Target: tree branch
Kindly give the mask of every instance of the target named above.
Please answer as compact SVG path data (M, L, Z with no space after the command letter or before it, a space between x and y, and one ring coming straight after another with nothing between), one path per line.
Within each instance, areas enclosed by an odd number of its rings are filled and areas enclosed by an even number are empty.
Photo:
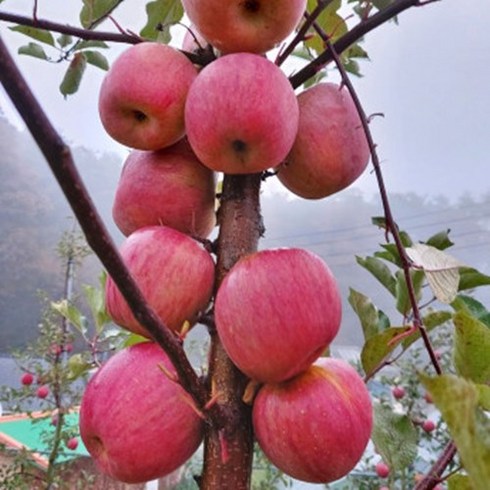
M153 310L147 305L141 292L122 260L84 185L76 168L69 148L63 141L38 103L0 37L0 81L23 119L48 163L75 215L86 237L87 241L117 285L138 321L143 324L154 339L168 355L176 370L181 384L185 390L189 392L200 409L206 405L207 393L190 363L179 340L160 320Z
M362 21L341 37L334 43L333 47L336 53L341 53L364 36L364 35L378 27L382 24L392 19L402 12L414 6L421 6L441 0L431 0L427 1L415 0L398 0L382 10ZM334 60L331 50L327 48L325 51L302 69L290 77L290 81L294 88L296 88L315 75L322 68Z

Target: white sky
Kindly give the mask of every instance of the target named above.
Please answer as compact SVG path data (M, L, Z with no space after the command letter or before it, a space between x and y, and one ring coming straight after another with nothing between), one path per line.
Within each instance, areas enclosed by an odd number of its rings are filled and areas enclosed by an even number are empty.
M490 36L487 29L490 24L490 0L442 0L437 3L409 10L399 17L399 25L387 24L367 35L363 45L372 61L360 63L364 78L353 80L368 113L383 113L385 118L375 118L371 126L378 148L388 189L393 192L413 191L425 195L443 194L457 196L467 191L477 195L490 190ZM80 92L65 101L57 90L67 65L54 65L23 56L18 56L19 65L49 116L68 142L94 149L125 153L124 149L105 134L97 116L97 94L104 72L89 66ZM81 2L61 0L40 0L40 17L74 23ZM125 2L115 17L123 27L138 31L145 23L144 0ZM0 6L0 10L30 14L33 0L5 0ZM23 35L12 33L1 22L0 33L14 53L19 45L28 41ZM376 192L375 177L367 171L354 185L368 192ZM0 87L0 106L12 121L20 124L4 93ZM118 48L107 53L112 57L122 48Z

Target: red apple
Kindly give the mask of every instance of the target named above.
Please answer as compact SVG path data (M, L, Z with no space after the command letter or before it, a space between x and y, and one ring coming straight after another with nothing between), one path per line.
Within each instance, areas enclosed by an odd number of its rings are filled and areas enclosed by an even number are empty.
M185 320L195 324L197 315L207 307L212 294L214 282L214 263L209 253L196 241L184 234L166 226L150 226L139 229L128 237L120 248L121 255L140 288L147 301L168 328L179 332ZM109 277L106 283L105 297L107 310L114 323L135 333L148 337L149 335L145 328L137 321L113 280Z
M422 428L425 432L429 433L436 429L436 425L432 420L426 419L422 424Z
M336 281L327 265L317 255L302 249L285 249L264 250L245 257L238 262L225 277L217 293L215 304L215 318L218 333L225 349L232 360L247 376L261 382L278 382L292 377L307 369L324 351L338 332L341 319L341 301Z
M172 472L186 462L199 447L203 434L203 421L189 404L187 395L179 383L169 379L162 370L161 365L174 376L176 372L167 356L158 345L152 342L144 342L119 351L103 365L89 382L84 393L80 410L80 434L87 449L103 472L118 480L128 483L139 483L159 478Z
M292 149L285 162L279 169L277 176L284 186L300 197L311 199L323 198L340 191L354 182L361 174L368 164L370 152L357 110L347 89L332 83L321 83L302 92L298 97L300 112L298 133Z
M43 385L38 388L36 393L38 398L45 399L49 394L49 390L48 386L44 385Z
M279 68L264 57L248 53L238 53L221 57L208 65L202 70L190 88L185 108L185 121L187 134L190 144L200 161L211 169L231 174L243 174L259 172L281 163L291 149L297 132L299 110L296 96L287 78Z
M337 359L321 358L305 372L290 380L279 384L265 384L259 391L253 403L253 425L258 443L269 460L285 473L297 479L314 483L327 483L339 479L351 471L361 458L370 438L372 427L372 408L369 393L362 379L348 363Z
M102 123L109 135L117 141L130 147L145 150L156 150L171 145L184 136L184 106L188 90L197 74L197 69L187 57L177 50L164 44L153 42L144 42L133 46L122 53L113 64L101 85L99 97L99 111Z
M21 384L25 386L29 386L33 383L34 379L34 377L31 373L27 372L23 374L21 378Z
M78 446L78 440L76 437L72 437L66 441L66 447L71 450L75 450Z
M381 478L387 478L390 472L390 469L387 464L383 461L379 461L375 466L375 470L377 475Z
M298 24L306 8L306 0L229 0L225 2L221 0L209 0L205 2L201 0L183 0L182 3L189 18L209 42L223 53L238 52L244 52L263 53L271 49L286 38Z
M394 398L398 400L403 398L405 396L406 392L404 387L400 386L396 386L392 388L392 393L394 397Z
M187 234L205 239L211 232L215 224L215 180L214 173L200 163L188 145L187 141L183 139L170 147L154 152L134 150L126 160L117 188L112 211L114 221L123 234L127 236L138 229L150 225L166 225Z

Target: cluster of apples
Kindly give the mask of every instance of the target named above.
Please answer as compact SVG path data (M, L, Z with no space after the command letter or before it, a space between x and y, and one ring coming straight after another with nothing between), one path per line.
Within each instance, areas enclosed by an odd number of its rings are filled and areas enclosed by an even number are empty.
M364 170L370 154L356 109L347 91L333 84L320 84L296 96L287 76L264 55L293 31L305 10L307 0L181 1L200 39L210 44L218 57L200 70L183 53L167 45L144 41L126 50L115 60L100 89L99 102L100 119L109 135L132 150L123 167L113 206L113 219L126 238L119 251L149 304L169 328L179 335L184 325L192 326L213 300L217 331L228 354L239 369L261 386L253 402L253 423L258 442L271 461L289 475L310 482L328 482L340 478L354 467L368 443L372 425L372 410L369 393L355 370L343 361L321 357L337 334L341 319L341 300L334 276L320 257L301 249L264 250L242 258L225 277L214 298L215 261L197 239L208 238L215 224L215 192L216 172L231 174L257 173L273 167L284 185L303 198L321 198L345 188ZM176 372L164 353L134 316L110 276L106 284L106 308L115 323L150 340L119 351L91 378L83 397L80 414L80 433L87 448L102 469L119 480L133 484L167 475L191 457L203 439L203 423L183 389L172 379Z

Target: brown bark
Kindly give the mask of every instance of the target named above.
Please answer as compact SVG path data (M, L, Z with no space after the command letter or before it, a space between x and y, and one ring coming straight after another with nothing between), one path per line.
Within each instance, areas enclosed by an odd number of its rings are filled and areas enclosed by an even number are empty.
M200 483L201 490L220 490L224 489L249 490L253 455L253 439L250 407L241 400L248 380L232 363L226 354L215 331L211 331L211 348L209 358L209 380L210 392L219 393L218 399L224 419L220 426L208 425L205 437L204 465ZM218 288L226 274L241 257L257 250L259 239L263 232L259 201L260 175L248 175L246 176L225 176L218 219L220 227L217 249L217 275L216 288Z

